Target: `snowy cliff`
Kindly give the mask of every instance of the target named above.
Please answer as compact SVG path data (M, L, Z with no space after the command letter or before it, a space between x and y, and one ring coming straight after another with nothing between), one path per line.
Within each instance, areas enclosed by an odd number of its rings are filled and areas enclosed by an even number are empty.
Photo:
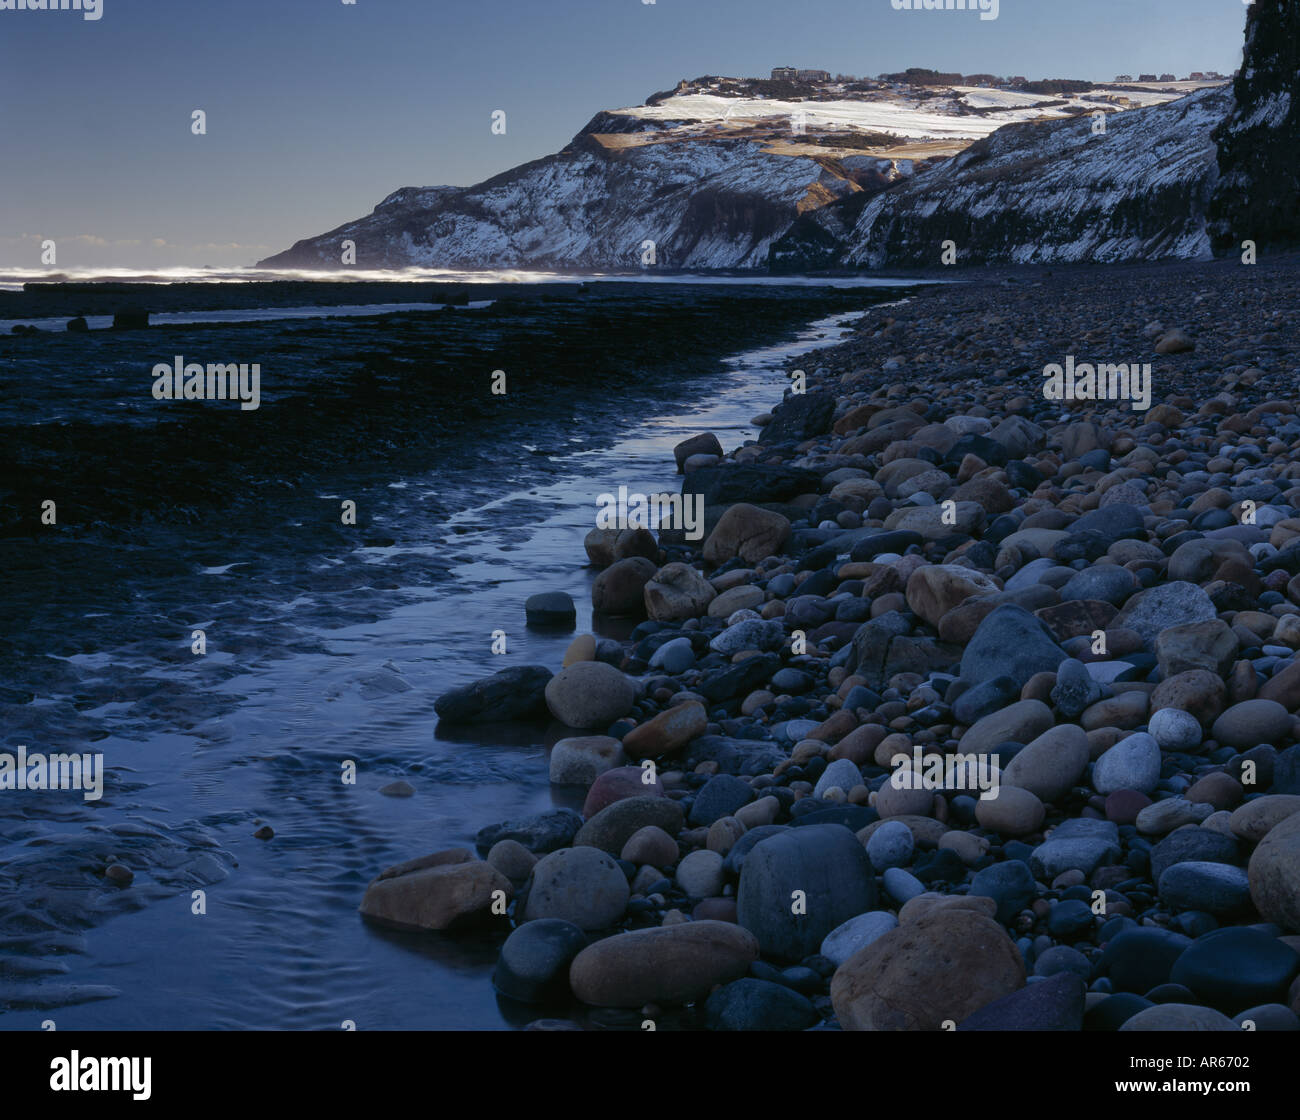
M954 242L958 264L987 263L1103 262L1204 257L1211 254L1205 214L1218 173L1212 131L1225 117L1233 102L1225 89L1208 89L1172 103L1106 117L1007 126L957 156L869 201L847 239L846 263L867 267L940 265L943 242Z
M645 105L599 113L561 152L515 168L471 187L404 188L388 196L373 212L261 262L264 267L339 268L346 241L354 242L357 268L513 268L631 272L649 269L793 269L938 262L929 242L947 230L964 250L985 246L992 259L1040 259L1044 212L1017 232L1014 221L1026 198L1048 185L1057 204L1071 194L1071 213L1048 240L1082 234L1107 259L1148 253L1196 255L1204 249L1203 221L1182 222L1174 212L1177 200L1200 200L1212 152L1205 135L1228 111L1223 95L1206 92L1182 99L1194 86L1098 88L1085 95L1054 96L976 87L936 88L884 83L826 86L807 98L784 100L762 95L743 79L700 79ZM1087 137L1094 115L1108 121L1107 138ZM1149 207L1141 197L1154 175L1161 200ZM1112 223L1088 232L1089 221L1112 209ZM1070 169L1081 158L1087 170Z

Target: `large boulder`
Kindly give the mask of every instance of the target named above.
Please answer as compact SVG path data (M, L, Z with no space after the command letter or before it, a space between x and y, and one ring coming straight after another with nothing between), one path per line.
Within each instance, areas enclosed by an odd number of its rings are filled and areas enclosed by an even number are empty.
M1162 759L1160 746L1150 734L1139 732L1125 737L1102 754L1095 764L1092 777L1093 788L1100 794L1105 795L1121 790L1135 790L1144 794L1153 794L1160 779Z
M1052 830L1045 842L1034 849L1030 857L1030 866L1036 876L1046 882L1067 871L1079 871L1090 877L1098 867L1120 861L1121 853L1117 825L1110 821L1087 818L1074 818L1066 820Z
M703 615L718 592L698 570L684 563L674 562L659 570L644 588L645 607L650 619L663 622L682 621Z
M1251 896L1257 909L1267 919L1294 933L1300 933L1300 813L1293 813L1272 827L1252 854L1249 865L1249 880Z
M692 804L688 820L691 825L696 827L710 825L721 818L733 816L736 811L754 800L754 792L750 784L738 777L726 774L715 774L701 787Z
M989 434L989 438L1005 448L1008 459L1018 460L1023 459L1032 451L1041 449L1046 438L1044 429L1020 416L1014 415L1004 418Z
M1005 742L1028 743L1052 728L1055 722L1051 709L1039 699L1024 699L982 717L967 730L959 742L959 751L964 754L986 754Z
M1290 734L1293 719L1285 707L1275 701L1263 699L1253 699L1240 702L1227 709L1213 724L1212 735L1218 742L1244 751L1259 744L1277 743Z
M1010 1031L1029 1032L1052 1031L1082 1031L1087 987L1083 979L1069 972L1060 972L1047 979L1026 986L989 1004L957 1024L958 1031Z
M572 598L566 591L546 591L529 596L525 603L526 622L528 626L544 629L571 628L576 620L576 607Z
M1000 676L1009 676L1021 687L1034 675L1041 672L1054 672L1067 655L1057 643L1049 630L1032 614L1021 607L1008 603L998 607L980 623L966 648L961 661L961 678L975 684Z
M1162 679L1168 679L1182 672L1193 670L1207 670L1226 676L1237 656L1238 642L1232 630L1223 620L1216 618L1210 620L1173 626L1160 632L1155 640L1155 650Z
M609 736L584 736L561 739L551 748L549 760L549 779L552 784L590 787L599 775L611 769L622 767L626 762L623 747L617 739Z
M1239 561L1249 568L1254 562L1245 546L1236 540L1199 538L1187 541L1178 547L1169 558L1166 575L1169 580L1202 584L1212 579L1221 565L1230 560Z
M1076 724L1062 724L1048 729L1015 754L1003 770L1000 780L1004 786L1013 786L1028 790L1044 802L1054 802L1066 795L1082 778L1090 757L1090 750L1087 734Z
M1177 829L1155 844L1150 853L1151 882L1159 883L1163 873L1171 867L1186 861L1213 862L1236 864L1241 847L1235 837L1205 827L1189 827Z
M771 981L745 977L723 986L710 995L706 1004L706 1027L713 1031L749 1031L788 1032L804 1030L818 1022L817 1012L808 998L789 987Z
M612 529L595 528L589 531L584 540L584 547L590 561L594 566L602 568L607 567L622 559L639 556L654 561L658 554L658 544L652 531L644 528Z
M579 1000L591 1006L641 1008L647 1004L674 1005L698 999L715 987L743 977L760 952L753 935L731 923L711 920L688 922L623 933L600 941L582 950L573 961L569 975L571 989Z
M521 925L512 932L503 945L492 979L494 989L508 997L525 1003L545 1003L562 999L569 994L568 973L572 960L587 944L587 935L572 923L558 919L542 919Z
M434 709L439 718L449 724L475 724L532 718L546 715L545 689L552 678L551 670L543 666L528 665L509 668L469 684L449 690L435 701Z
M636 687L630 679L611 665L595 661L576 663L561 670L545 687L545 699L551 714L561 723L576 729L604 729L632 710L636 697Z
M1138 1031L1152 1031L1164 1033L1175 1031L1212 1031L1240 1033L1240 1027L1231 1019L1216 1010L1192 1004L1162 1003L1144 1008L1123 1022L1118 1029L1125 1032Z
M939 541L956 534L975 535L981 531L986 521L985 511L978 503L963 501L954 503L949 509L952 516L946 518L944 505L909 507L892 512L885 518L884 525L885 530L917 533L927 541Z
M693 739L704 734L708 726L708 715L703 705L697 701L688 701L669 708L631 730L623 738L623 751L632 758L655 758L678 753Z
M1202 727L1209 727L1223 710L1226 697L1226 689L1222 680L1214 673L1204 670L1188 670L1160 682L1150 697L1150 710L1152 714L1166 708L1173 708L1188 712L1196 718Z
M1216 609L1206 592L1194 583L1183 581L1175 581L1158 585L1131 597L1113 621L1114 627L1131 629L1139 634L1147 644L1152 644L1161 632L1172 627L1213 620L1217 617Z
M484 861L476 860L471 853L462 849L453 849L388 869L368 886L360 906L360 913L369 920L392 928L422 931L449 930L476 923L489 917L494 901L510 898L514 890L510 880Z
M644 587L657 573L657 568L651 560L638 556L618 560L599 574L593 582L591 594L592 609L597 613L615 616L642 616L645 612Z
M1171 981L1189 989L1203 1002L1227 1014L1235 1014L1265 1003L1285 1003L1288 987L1300 968L1300 953L1279 939L1257 928L1237 927L1215 930L1197 939L1178 959L1171 973Z
M843 964L833 975L830 995L838 1022L844 1030L909 1031L938 1031L947 1020L957 1024L986 1006L1024 987L1026 979L1023 958L1006 932L993 919L968 909L939 909L884 934Z
M1293 814L1300 813L1300 795L1269 794L1248 801L1233 812L1229 820L1229 828L1234 835L1253 843L1262 840L1274 827Z
M610 927L624 915L630 895L628 882L614 857L594 847L581 846L559 850L543 857L534 867L522 916L523 921L554 918L562 919L588 931Z
M754 934L765 956L797 961L817 952L823 939L840 924L875 907L877 894L873 872L865 850L854 834L842 825L818 824L785 831L759 842L744 859L737 899L737 921Z
M678 473L682 473L686 461L695 455L714 455L720 458L725 453L716 435L711 432L707 432L690 437L676 444L673 450Z
M773 419L763 428L759 438L759 443L798 443L829 431L836 404L836 396L832 393L821 391L800 393L789 392L783 402L773 410Z
M943 616L970 597L996 593L1002 589L992 577L963 565L943 564L939 565L926 565L915 570L907 581L906 590L907 605L917 615L936 628Z
M590 818L574 836L573 846L590 846L618 856L632 835L646 826L653 825L674 836L681 831L684 821L684 813L679 803L665 797L639 796L622 799L606 806Z
M697 494L702 496L706 507L730 505L736 503L782 503L804 493L818 494L822 475L812 470L764 464L728 464L724 466L703 468L684 476L681 489L682 495Z
M570 808L558 808L491 824L480 829L476 835L476 844L480 849L487 850L504 840L514 841L533 853L547 853L569 845L583 823L583 817Z
M113 317L112 330L133 330L144 329L149 326L150 312L135 305L127 305L115 311Z
M791 532L790 521L782 515L750 504L736 504L725 511L704 543L702 554L707 563L718 565L737 557L750 565L780 552Z
M613 768L602 773L592 782L582 808L582 817L589 819L606 807L620 800L637 797L665 798L666 794L661 781L653 771L637 765L626 765Z

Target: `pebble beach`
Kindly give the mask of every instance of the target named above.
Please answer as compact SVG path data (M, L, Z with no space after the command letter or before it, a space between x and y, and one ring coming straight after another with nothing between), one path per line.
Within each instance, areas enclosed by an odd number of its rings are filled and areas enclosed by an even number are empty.
M979 282L935 285L865 314L847 342L807 356L784 399L757 420L760 438L730 449L705 430L676 447L682 497L704 508L701 539L661 526L575 532L573 563L597 568L590 608L621 637L576 633L560 665L515 665L439 696L435 712L446 726L534 724L547 730L550 781L582 804L483 825L475 846L420 853L377 874L358 902L365 920L388 927L499 940L493 984L500 998L536 1011L527 1029L879 1030L1296 1031L1300 1026L1300 427L1294 399L1300 302L1293 260L981 273ZM1151 363L1151 401L1057 400L1044 395L1044 369L1067 362ZM509 622L563 629L576 615L568 594L539 589Z

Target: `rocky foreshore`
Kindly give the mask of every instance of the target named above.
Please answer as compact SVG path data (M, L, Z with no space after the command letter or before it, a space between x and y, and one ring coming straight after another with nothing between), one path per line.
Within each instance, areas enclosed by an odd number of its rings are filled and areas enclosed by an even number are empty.
M559 666L517 666L438 698L436 712L449 724L550 718L564 729L549 752L552 783L587 788L583 808L485 825L471 850L442 851L384 871L365 892L362 915L399 928L438 931L477 926L504 941L493 980L499 994L536 1009L535 1029L575 1029L581 1008L600 1008L631 1029L684 1025L719 1030L1300 1030L1300 418L1296 411L1300 278L1293 261L1020 274L928 290L867 315L850 342L814 356L807 385L759 420L761 438L729 452L704 432L677 448L683 495L702 496L706 534L593 529L586 538L595 614L641 618L627 642L580 634ZM1064 361L1152 364L1151 408L1135 412L1126 402L1045 400L1043 370ZM552 593L527 604L532 623L563 623L572 606Z

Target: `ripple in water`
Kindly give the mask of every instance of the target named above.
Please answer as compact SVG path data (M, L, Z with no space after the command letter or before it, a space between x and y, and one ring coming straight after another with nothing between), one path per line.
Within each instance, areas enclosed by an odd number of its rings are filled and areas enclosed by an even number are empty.
M365 885L384 867L449 845L470 846L482 826L566 802L548 786L544 727L438 730L432 702L446 689L497 670L488 635L498 624L509 632L509 662L558 664L572 635L525 630L521 601L536 590L567 590L579 605L578 630L590 629L589 572L580 540L593 521L596 495L623 483L646 492L678 489L670 448L706 426L731 445L753 436L747 421L778 399L788 358L834 341L859 311L814 324L793 343L738 356L704 403L625 427L624 439L597 450L571 430L536 433L537 452L488 476L473 469L383 481L388 506L374 516L373 534L401 522L404 546L379 541L301 571L281 557L205 557L185 574L191 612L157 611L151 637L120 642L111 654L87 656L67 647L41 667L42 700L13 695L5 741L69 747L96 734L109 765L103 800L90 808L75 793L0 798L0 1022L21 1029L53 1016L60 1028L218 1028L337 1029L348 1018L360 1029L520 1027L536 1015L498 1004L488 981L501 935L414 935L366 927L355 912ZM184 641L193 627L209 632L209 656L190 657ZM113 887L102 874L115 861L135 873L129 890ZM388 798L379 789L399 777L415 787L411 798ZM620 1026L613 1014L593 1017L594 1026ZM342 781L347 763L356 764L356 785ZM275 831L267 842L252 835L264 823Z

